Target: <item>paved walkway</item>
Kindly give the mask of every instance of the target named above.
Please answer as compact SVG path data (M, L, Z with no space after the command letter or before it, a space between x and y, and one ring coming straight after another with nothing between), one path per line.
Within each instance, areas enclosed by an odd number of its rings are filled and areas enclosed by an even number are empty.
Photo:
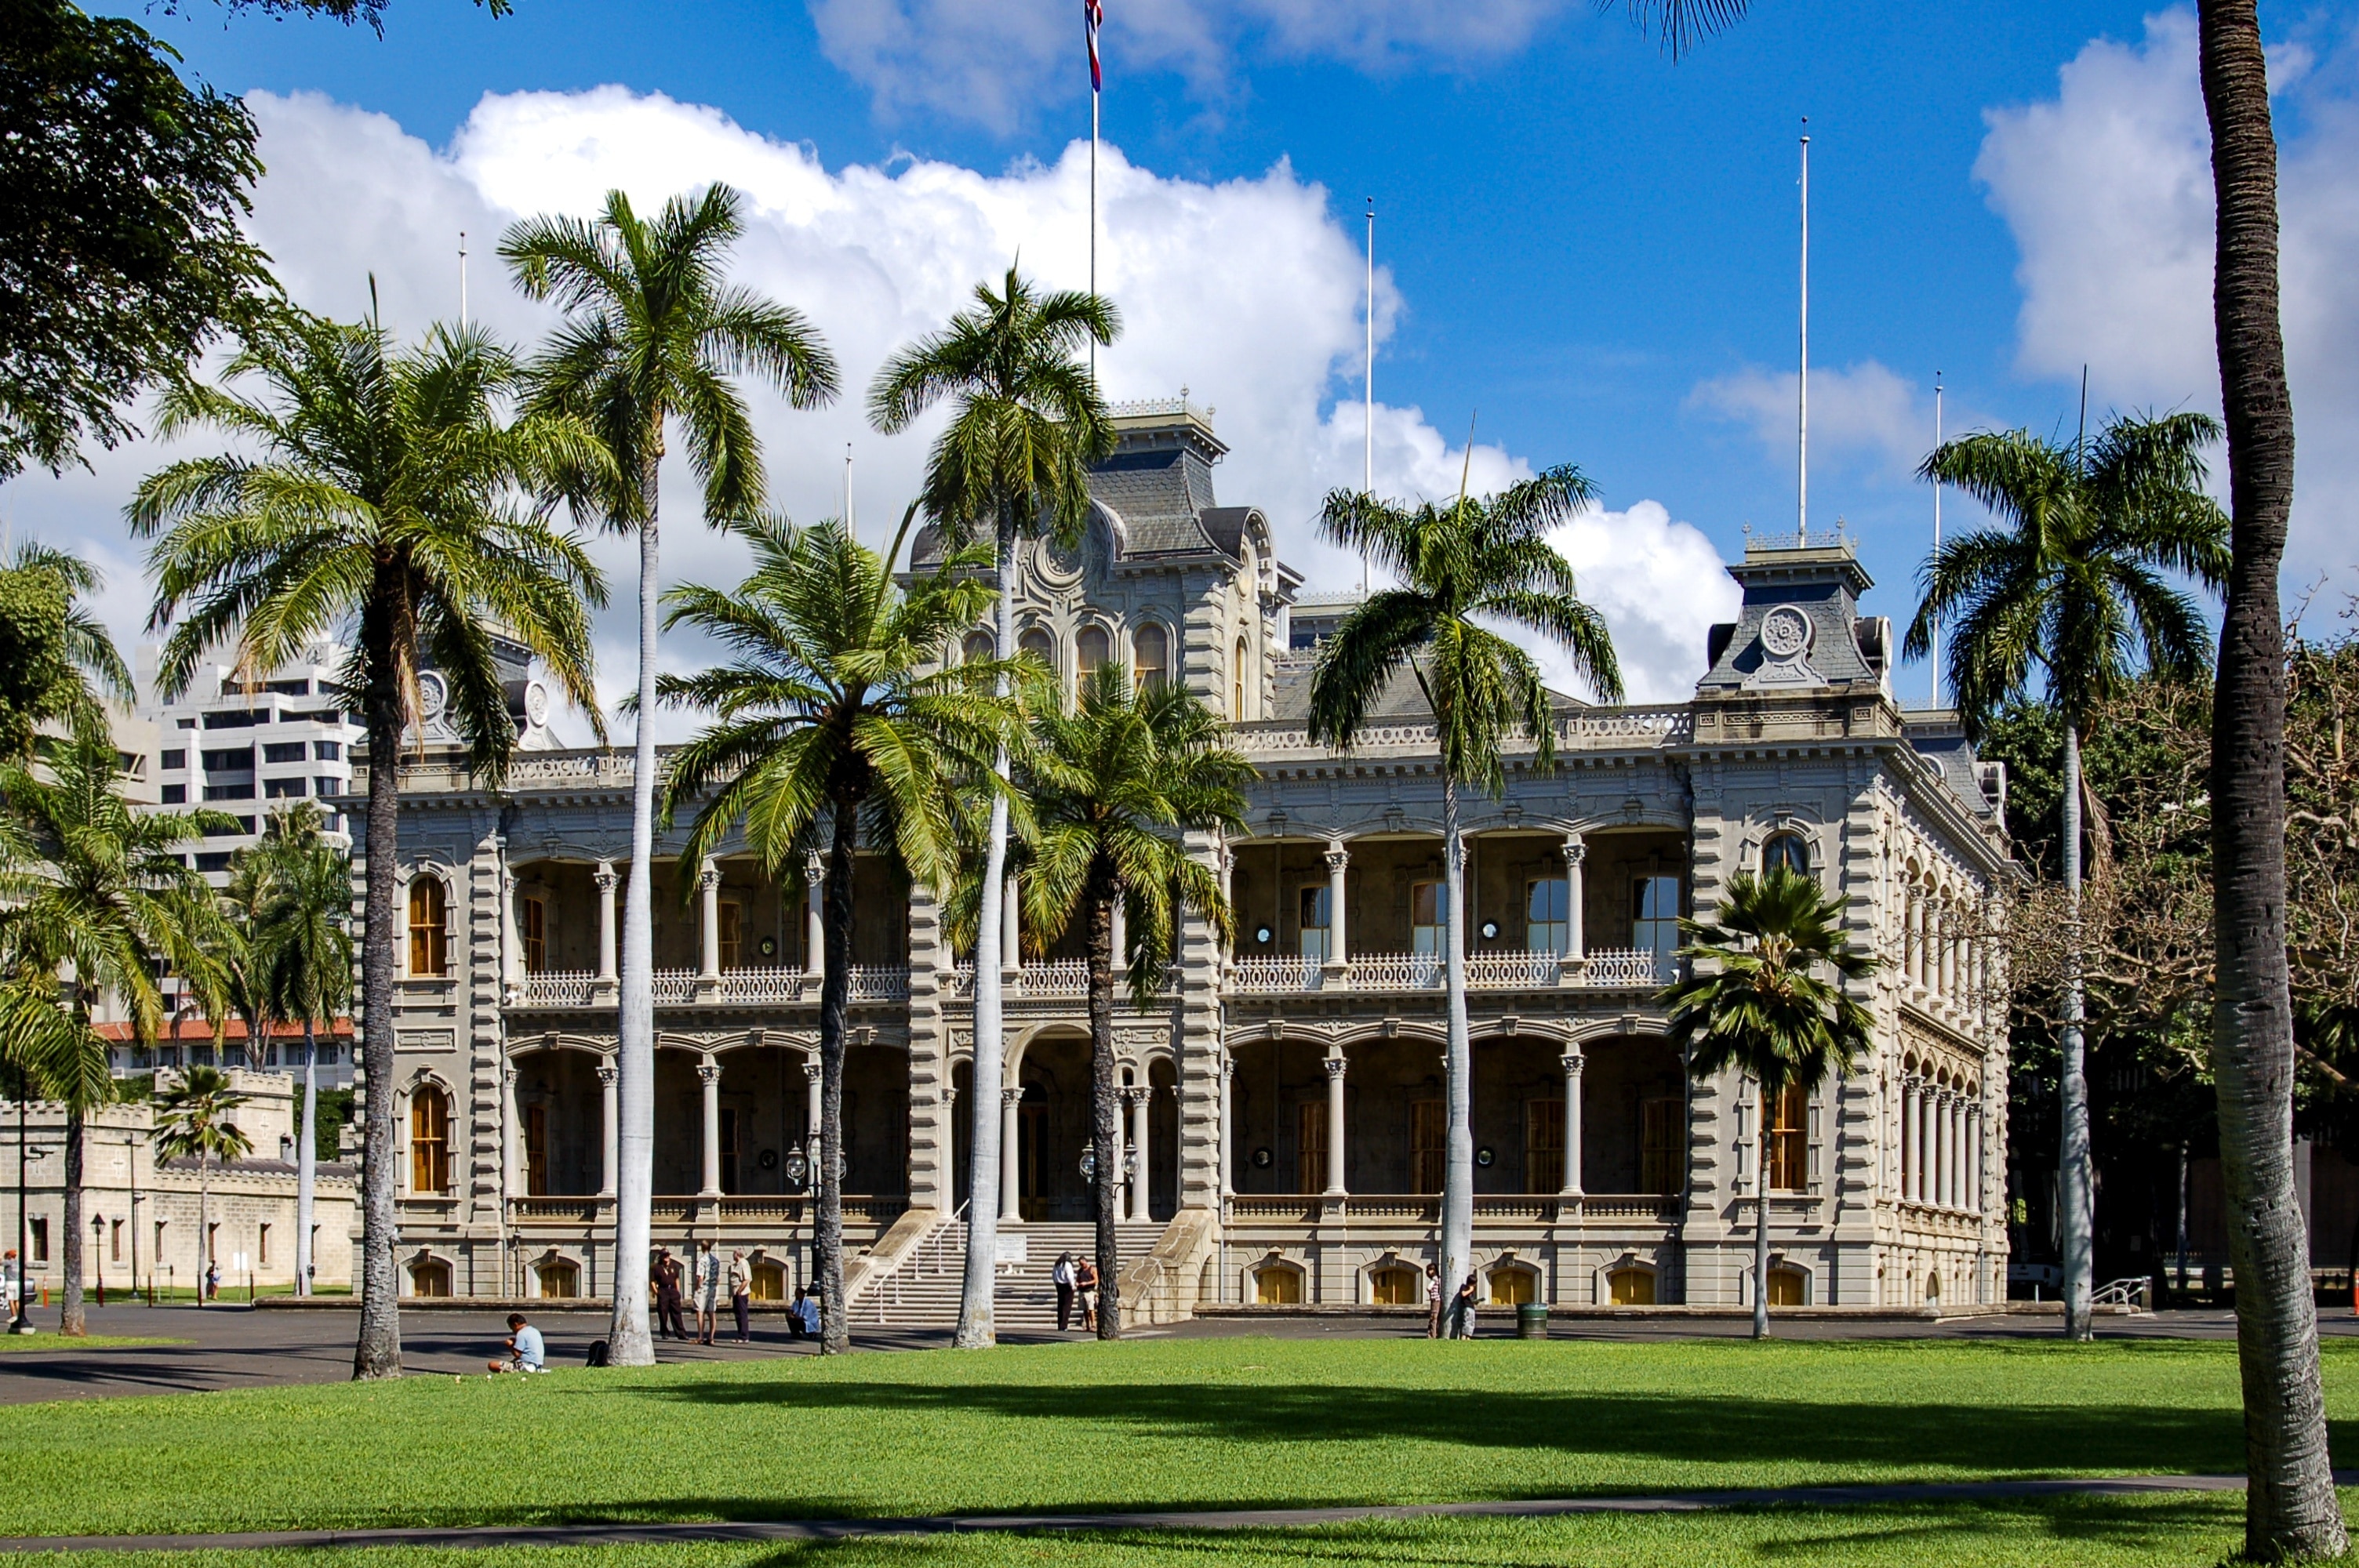
M306 1310L115 1304L89 1312L93 1335L164 1337L187 1343L148 1346L85 1346L48 1333L0 1350L0 1404L339 1381L349 1378L357 1314L349 1307ZM432 1375L479 1372L506 1338L503 1311L406 1311L402 1322L405 1366ZM1410 1337L1423 1332L1417 1316L1219 1317L1134 1333L1136 1337ZM1788 1321L1772 1325L1780 1338L2042 1338L2058 1332L2054 1319L1995 1316L1927 1322ZM1744 1319L1669 1320L1639 1318L1557 1320L1550 1331L1559 1339L1631 1341L1745 1336L1750 1328ZM2168 1312L2098 1320L2099 1337L2234 1338L2234 1315L2223 1312ZM658 1359L669 1364L813 1354L812 1345L788 1339L781 1316L761 1314L750 1346L657 1342ZM606 1333L603 1313L535 1313L554 1365L580 1365L591 1342ZM895 1329L853 1323L854 1346L865 1349L915 1349L947 1345L947 1330ZM2321 1312L2322 1334L2359 1335L2348 1311ZM1006 1336L1010 1344L1054 1342L1052 1336ZM35 1314L45 1330L53 1330L57 1316L53 1308ZM1506 1329L1485 1320L1485 1334Z
M523 1546L658 1545L690 1543L832 1541L855 1537L973 1532L1282 1528L1438 1517L1546 1517L1601 1513L1658 1513L1775 1506L1822 1508L2070 1496L2121 1496L2242 1490L2243 1476L2180 1475L1923 1484L1745 1489L1635 1496L1220 1511L951 1516L731 1522L224 1532L213 1534L0 1538L0 1552L62 1551L178 1551L263 1548L386 1547L462 1549ZM2341 1472L2337 1483L2359 1481L2359 1472Z

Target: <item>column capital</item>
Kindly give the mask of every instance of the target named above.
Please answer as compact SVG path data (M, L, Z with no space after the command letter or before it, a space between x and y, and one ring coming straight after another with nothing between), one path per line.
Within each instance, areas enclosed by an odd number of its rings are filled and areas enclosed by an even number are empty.
M512 1089L518 1077L518 1071L512 1064L503 1068L502 1077L504 1085Z
M1585 1063L1585 1055L1577 1046L1560 1055L1560 1064L1567 1079L1577 1078L1582 1073Z
M1321 1064L1330 1080L1340 1080L1344 1077L1348 1065L1348 1058L1341 1054L1334 1054L1321 1058Z
M822 1069L821 1064L815 1061L808 1061L804 1065L803 1070L807 1084L816 1084L821 1076Z
M698 875L699 887L708 892L718 887L721 878L717 867L709 860L703 862Z
M1220 1070L1223 1080L1233 1079L1236 1066L1235 1058L1232 1055L1223 1054L1220 1064Z
M614 1087L619 1081L619 1069L613 1065L602 1065L594 1069L597 1077L602 1086L609 1087Z
M717 1085L723 1069L716 1062L707 1060L699 1064L696 1069L697 1074L701 1081L707 1086Z
M1563 857L1570 867L1578 868L1585 859L1586 848L1582 836L1578 834L1568 834L1565 838L1560 848Z
M1010 1086L1001 1088L1001 1096L1004 1108L1012 1109L1019 1104L1024 1091L1020 1086Z
M806 882L815 889L821 881L824 873L822 857L817 849L807 849L804 859L804 872Z
M593 874L594 884L602 893L612 892L618 884L618 878L611 861L602 860L597 864L597 868Z
M1324 863L1331 873L1342 872L1347 869L1351 858L1349 849L1344 839L1330 839L1323 854Z
M1123 1102L1133 1107L1147 1103L1151 1095L1151 1086L1134 1085L1119 1087L1118 1094Z

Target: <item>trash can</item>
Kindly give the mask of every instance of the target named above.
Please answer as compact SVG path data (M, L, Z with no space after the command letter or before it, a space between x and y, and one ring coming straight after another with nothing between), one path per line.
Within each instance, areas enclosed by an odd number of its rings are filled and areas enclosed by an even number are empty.
M1549 1305L1538 1303L1527 1303L1516 1305L1516 1336L1520 1339L1547 1339L1549 1336Z

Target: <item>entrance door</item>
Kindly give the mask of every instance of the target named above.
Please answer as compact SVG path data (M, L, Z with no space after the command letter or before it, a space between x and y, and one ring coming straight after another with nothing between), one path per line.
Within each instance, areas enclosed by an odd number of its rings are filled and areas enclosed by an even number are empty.
M1439 1099L1422 1099L1410 1102L1410 1141L1411 1191L1419 1194L1439 1194L1442 1188L1447 1144L1445 1102Z
M1561 1097L1534 1098L1526 1102L1525 1171L1524 1193L1538 1194L1559 1191L1561 1186L1565 1149L1565 1102Z
M525 1107L525 1152L527 1190L529 1195L540 1196L548 1194L548 1158L547 1108L539 1105Z
M738 1175L739 1146L739 1113L736 1108L722 1107L719 1112L720 1120L719 1174L721 1190L725 1195L736 1195L740 1189Z
M1302 1194L1319 1193L1325 1189L1329 1146L1326 1101L1321 1099L1302 1101L1298 1104L1297 1174L1296 1192Z
M1046 1161L1047 1106L1038 1098L1040 1092L1037 1087L1027 1087L1019 1108L1019 1212L1026 1221L1044 1220L1042 1194L1046 1186Z

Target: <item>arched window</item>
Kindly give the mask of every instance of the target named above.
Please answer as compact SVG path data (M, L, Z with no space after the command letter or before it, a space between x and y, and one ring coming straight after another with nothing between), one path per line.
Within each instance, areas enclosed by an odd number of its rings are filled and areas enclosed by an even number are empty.
M537 1271L540 1296L544 1299L570 1299L580 1295L580 1271L577 1264L568 1260L553 1259L540 1264Z
M440 1195L450 1191L449 1102L444 1091L434 1086L423 1083L410 1092L411 1191L420 1195Z
M1611 1304L1619 1305L1656 1305L1656 1279L1651 1270L1632 1266L1626 1266L1609 1272L1607 1279Z
M547 967L548 903L542 897L527 895L520 902L522 955L526 970L529 973L543 973Z
M1240 636L1235 644L1233 669L1233 719L1242 722L1248 719L1247 703L1248 682L1247 677L1248 646L1245 639Z
M1768 1271L1767 1300L1768 1305L1781 1307L1800 1307L1808 1304L1808 1277L1800 1269L1780 1266Z
M408 890L409 972L413 977L441 977L448 973L447 894L440 879L431 874L422 874L414 879Z
M1095 625L1082 627L1076 639L1076 663L1079 673L1083 679L1089 678L1097 669L1112 659L1112 643L1105 630Z
M1287 1264L1274 1263L1259 1268L1254 1274L1256 1303L1260 1304L1301 1304L1303 1276L1301 1270Z
M1018 638L1017 648L1019 654L1036 659L1053 672L1058 668L1054 639L1047 630L1036 626L1025 630Z
M1495 1305L1519 1305L1533 1303L1538 1299L1538 1280L1534 1271L1519 1267L1501 1267L1493 1270L1488 1278L1490 1303Z
M1393 1305L1414 1305L1421 1303L1423 1296L1417 1271L1405 1266L1390 1266L1373 1271L1369 1277L1372 1302L1375 1304Z
M1158 685L1169 679L1169 641L1168 633L1159 624L1148 623L1138 628L1133 638L1135 678L1141 689L1152 685Z
M1799 1191L1807 1185L1807 1125L1809 1093L1806 1085L1788 1085L1773 1098L1768 1156L1768 1186L1774 1191Z
M1799 875L1809 875L1810 871L1808 846L1800 835L1789 832L1772 834L1762 846L1762 871L1764 875L1781 868Z
M410 1265L411 1295L419 1297L447 1298L452 1294L451 1271L447 1263L432 1260L421 1260Z
M979 630L967 634L962 646L962 661L970 663L986 661L994 656L995 643L994 635L990 633Z

